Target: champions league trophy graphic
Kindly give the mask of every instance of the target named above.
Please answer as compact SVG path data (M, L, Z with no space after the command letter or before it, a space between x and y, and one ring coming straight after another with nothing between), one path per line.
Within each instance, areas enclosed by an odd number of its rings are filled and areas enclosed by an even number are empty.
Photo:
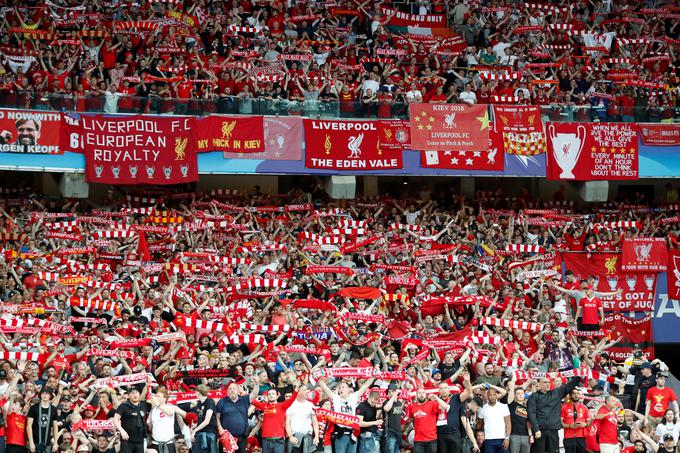
M607 282L611 291L615 291L617 289L618 283L618 276L608 276L607 278Z
M632 292L635 290L637 282L637 277L633 275L630 275L626 277L626 283L630 292Z
M654 283L655 279L654 275L645 275L644 278L644 282L648 290L651 291L653 288Z
M555 133L555 127L551 123L548 128L553 145L553 155L557 163L562 171L560 175L560 179L574 179L573 170L577 162L583 147L586 131L585 126L581 125L577 127L578 134L566 133Z

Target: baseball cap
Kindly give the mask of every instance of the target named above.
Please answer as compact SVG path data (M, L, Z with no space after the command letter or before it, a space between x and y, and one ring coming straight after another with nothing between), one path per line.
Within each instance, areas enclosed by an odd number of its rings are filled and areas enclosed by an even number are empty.
M670 440L674 440L673 434L667 433L665 435L664 433L663 440L665 441Z
M641 369L651 369L652 367L651 363L650 362L646 362L641 365Z
M664 378L668 378L668 373L664 372L658 372L656 375L657 378L663 377Z

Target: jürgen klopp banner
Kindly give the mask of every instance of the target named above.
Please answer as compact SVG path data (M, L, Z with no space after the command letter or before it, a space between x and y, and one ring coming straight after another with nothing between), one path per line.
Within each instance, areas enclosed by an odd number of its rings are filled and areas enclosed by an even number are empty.
M196 143L196 152L218 151L244 153L259 153L265 151L263 116L245 116L233 117L216 115L195 119L195 125L192 129L192 134Z
M667 246L665 238L651 237L636 237L632 238L625 238L622 243L622 270L632 272L665 272L667 269Z
M590 275L596 279L595 290L601 292L615 292L620 289L622 293L611 296L601 297L605 311L637 311L648 312L653 310L654 306L657 273L626 273L621 270L621 253L598 253L590 255L583 253L563 253L562 257L567 270L573 271L577 279L587 279Z
M638 147L637 126L623 123L549 123L547 127L548 139L547 178L553 180L631 180L638 179Z
M436 104L427 104L415 103L410 105L411 144L414 150L425 151L462 151L471 152L488 150L489 142L489 129L490 119L486 105Z
M315 120L304 120L305 140L305 168L363 171L395 169L401 169L403 165L401 150L393 150L381 147L379 140L379 123L375 121L349 121Z
M65 152L60 146L60 130L62 122L62 113L56 112L13 110L0 110L0 152L5 153L59 154Z
M80 133L70 132L70 142L82 145L86 158L86 177L88 182L95 183L118 184L175 184L196 181L198 177L196 153L191 139L190 128L193 120L188 117L152 117L139 115L108 117L100 115L88 116L84 115L78 121L66 116L68 122L77 121L75 127L71 126L71 131L76 130Z

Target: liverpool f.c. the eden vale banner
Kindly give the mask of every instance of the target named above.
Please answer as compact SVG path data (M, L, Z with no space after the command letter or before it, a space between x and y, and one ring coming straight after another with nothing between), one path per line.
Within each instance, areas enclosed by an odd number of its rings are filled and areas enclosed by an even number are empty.
M527 155L534 155L546 152L546 140L539 106L506 106L498 105L494 107L494 122L495 130L499 131L501 135L503 146L503 151L508 154Z
M637 128L636 124L616 123L547 123L548 143L547 178L554 180L627 180L638 179L638 145Z
M9 110L0 110L0 152L7 153L59 154L64 152L60 146L60 131L62 123L62 113L41 111Z
M77 120L66 117L69 122L75 121L70 130L80 131L69 133L71 143L82 146L86 157L86 180L92 183L121 184L176 184L196 181L198 177L196 152L192 142L190 130L192 119L188 117L149 117L140 115L107 117L102 115L84 116Z
M259 153L265 150L263 116L222 116L212 115L202 118L196 118L192 132L196 145L196 152L222 151L226 152L249 153Z
M410 107L411 142L413 150L426 151L488 151L489 130L490 120L486 105L433 104L412 103Z
M648 312L653 310L654 306L657 273L653 272L645 273L636 272L626 273L621 269L622 258L620 253L599 253L590 255L582 253L572 253L564 252L562 256L566 269L573 271L578 279L586 279L591 276L595 279L595 290L601 292L614 292L620 289L621 293L613 296L601 297L605 311L625 312L632 311Z
M381 147L379 140L379 123L375 121L351 121L317 120L305 119L304 123L305 137L305 164L307 168L358 171L397 169L403 168L402 150L393 150Z
M636 237L632 238L624 238L622 242L622 270L632 272L665 272L667 269L668 256L667 258L667 244L665 238L653 237Z

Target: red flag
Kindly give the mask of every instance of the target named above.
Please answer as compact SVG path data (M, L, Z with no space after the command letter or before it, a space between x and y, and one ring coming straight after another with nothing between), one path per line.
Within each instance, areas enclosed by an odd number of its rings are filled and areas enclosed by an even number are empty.
M637 126L623 123L550 123L547 125L548 137L547 178L553 180L569 179L586 181L593 180L631 180L638 179L638 149Z
M379 122L379 137L380 145L383 149L398 150L412 150L410 135L410 123L405 120L383 120Z
M224 450L224 453L234 453L238 448L238 443L236 438L226 429L220 437L220 441Z
M639 124L640 135L642 143L649 146L680 146L680 125L676 124Z
M500 133L493 130L492 124L490 133L488 148L482 151L457 151L453 150L445 151L425 151L421 153L421 166L425 168L432 168L466 170L501 171L504 169L504 157L501 146Z
M403 165L401 150L390 150L380 146L377 121L345 121L304 119L306 168L364 171L394 169L401 169Z
M546 152L546 142L540 110L539 106L504 106L498 105L494 107L494 124L501 134L503 144L502 148L506 154L528 155L534 155Z
M225 152L223 158L229 158L279 160L301 160L302 148L302 140L303 126L302 119L298 117L264 117L264 152L252 154Z
M125 184L158 184L162 185L192 182L198 180L197 157L189 132L193 119L186 117L154 117L138 115L112 117L101 115L81 116L79 123L70 130L77 130L76 138L71 131L71 141L82 144L86 158L86 176L88 182L120 185Z
M605 311L637 311L648 312L653 310L654 306L657 273L642 274L636 273L627 273L621 270L621 253L598 253L590 255L581 253L570 253L564 252L562 256L566 269L573 271L578 279L586 279L590 276L595 278L595 290L602 292L612 292L621 289L623 293L613 296L601 297Z
M622 245L622 270L632 272L665 272L667 268L668 257L666 239L654 237L637 237L633 238L624 238Z
M192 134L196 144L197 152L218 151L228 151L240 153L256 153L264 151L264 129L262 116L209 116L201 119L195 119L195 123L192 129Z
M139 260L146 261L150 261L151 259L149 252L145 235L145 232L142 230L138 230L138 250L137 255Z
M611 336L613 340L622 336L622 340L614 346L607 349L607 352L611 355L614 360L621 361L629 357L633 352L633 345L640 345L646 358L652 361L655 357L653 338L653 329L652 314L648 315L640 319L633 319L617 313L614 314L606 316L602 329L611 331Z
M486 151L488 147L490 118L486 105L438 104L430 104L414 103L410 104L411 132L412 148L416 150L451 151Z
M680 251L673 249L668 254L669 259L667 268L668 286L668 298L672 300L680 300Z

